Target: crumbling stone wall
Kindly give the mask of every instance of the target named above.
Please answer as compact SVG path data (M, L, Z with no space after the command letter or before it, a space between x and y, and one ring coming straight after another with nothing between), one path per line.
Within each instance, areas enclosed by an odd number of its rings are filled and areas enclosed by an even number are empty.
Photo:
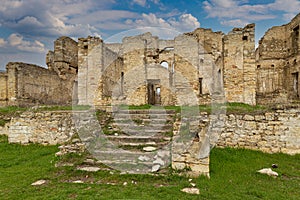
M7 94L7 74L4 72L0 72L0 106L6 106L7 104L8 95Z
M211 95L218 96L224 96L223 85L223 45L224 47L223 40L224 34L221 32L214 32L210 29L199 28L191 33L187 34L193 36L197 40L198 44L198 58L197 65L193 66L197 68L197 72L199 75L199 81L194 83L194 90L198 90L197 94L199 99L199 104L211 104Z
M103 42L100 38L92 37L86 38L79 38L78 41L78 104L83 105L94 105L94 101L96 97L96 92L98 88L99 81L99 77L101 77L102 68L103 64Z
M48 69L32 64L17 62L9 62L6 67L6 72L0 72L0 106L14 105L23 106L30 106L38 104L53 104L68 105L72 103L72 99L76 104L77 98L77 79L78 59L77 52L78 54L77 42L68 37L59 37L54 43L54 51L49 51L46 57L46 62L48 66Z
M221 147L227 146L251 149L258 150L269 153L278 153L280 152L290 154L296 154L300 153L300 109L290 109L288 110L279 110L258 114L251 115L247 114L243 115L237 115L231 114L226 116L224 121L225 125L222 129L222 132L219 138L217 145Z
M124 80L120 80L124 78L123 65L123 60L118 55L118 54L110 50L105 44L103 48L104 50L104 66L101 77L99 77L99 81L97 93L98 95L94 103L96 106L111 105L113 97L117 97L122 96L124 86Z
M57 104L64 105L72 103L73 82L69 80L64 80L59 77L56 72L34 65L23 63L7 63L7 105L30 106L38 104Z
M209 174L209 153L206 157L201 154L201 147L204 143L204 139L208 134L212 134L209 141L216 141L217 147L237 147L258 150L269 153L279 153L296 154L300 153L300 109L294 109L270 111L265 113L255 114L230 114L222 116L208 115L207 113L203 113L199 116L191 118L182 117L181 121L176 121L174 125L174 134L171 147L172 153L172 167L176 169L183 169L190 168L192 171L190 175ZM73 112L83 113L80 111L28 111L23 113L18 117L13 118L4 128L0 129L0 134L4 134L8 135L9 142L26 144L29 143L52 144L62 144L70 140L76 132L73 119ZM212 129L208 128L210 125Z
M255 32L254 33L255 25L253 24L249 24L243 29L239 28L235 28L229 34L224 37L224 88L226 93L226 97L227 101L232 102L241 102L253 105L257 104L256 103L256 82L255 59L255 48L254 44L255 40L254 36Z
M71 96L70 84L74 84L74 102L80 104L94 105L99 106L115 104L131 104L138 105L145 104L182 105L207 104L216 99L231 102L241 102L249 104L272 104L296 102L300 99L299 63L300 55L300 13L286 25L271 28L260 41L258 49L254 53L254 24L250 24L243 28L235 28L227 34L220 32L214 32L210 29L198 28L192 32L179 35L172 40L163 40L149 33L123 38L122 43L106 44L98 37L79 38L77 42L68 37L60 37L54 43L54 51L49 51L46 58L46 62L50 71L54 72L62 79L68 81L67 94ZM1 105L6 105L6 101L15 101L16 96L15 85L19 85L14 78L16 71L12 70L0 76L1 90ZM162 62L168 66L161 66ZM7 88L6 97L5 96L5 88ZM60 98L55 102L61 102Z
M47 54L46 59L46 63L49 69L49 70L54 71L63 79L67 79L66 74L74 74L76 75L78 68L78 47L77 42L70 38L65 36L63 36L59 38L54 42L54 51L49 51Z
M173 105L187 105L206 104L211 102L211 95L224 96L223 86L225 86L227 100L231 102L242 102L252 104L256 104L255 97L256 79L254 57L254 25L250 24L243 29L236 29L226 37L220 32L213 32L209 29L197 29L193 32L180 35L171 40L161 40L150 33L145 33L137 36L125 37L121 44L105 44L101 39L93 37L80 38L78 43L79 51L78 55L79 63L78 86L79 104L99 105L112 104L131 104L135 105L150 104ZM168 66L161 66L163 62ZM236 50L236 46L241 49Z
M21 114L20 117L13 118L8 125L4 131L3 129L1 134L4 134L8 135L8 139L10 143L20 143L22 144L35 143L51 145L62 144L68 141L74 135L76 131L72 119L72 112L66 111L49 111L39 112L29 111Z
M299 78L300 64L299 66L300 52L300 35L299 31L300 19L300 13L290 21L292 22L282 26L273 27L269 29L259 43L259 46L256 51L257 82L257 100L259 104L267 104L288 103L299 100L300 88Z

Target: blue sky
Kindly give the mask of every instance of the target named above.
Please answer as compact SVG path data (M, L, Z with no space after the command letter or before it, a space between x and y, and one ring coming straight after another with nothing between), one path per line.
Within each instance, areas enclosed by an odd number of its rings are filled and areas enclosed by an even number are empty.
M300 0L294 0L206 0L207 1L198 0L90 0L1 0L0 15L0 69L4 69L7 62L12 61L21 61L46 66L45 61L45 55L47 51L53 49L53 41L57 38L64 35L77 39L78 37L99 36L106 40L111 39L111 36L120 35L120 33L133 34L138 30L141 32L152 30L144 27L159 27L165 30L173 30L177 32L189 32L199 27L206 28L210 28L214 31L221 31L225 33L229 32L234 27L242 27L249 23L256 23L256 44L269 27L288 23L294 16L300 12Z

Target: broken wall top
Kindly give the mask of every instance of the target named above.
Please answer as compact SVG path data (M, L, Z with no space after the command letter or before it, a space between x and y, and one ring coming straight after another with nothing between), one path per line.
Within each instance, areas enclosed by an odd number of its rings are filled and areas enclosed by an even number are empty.
M294 50L295 46L295 41L293 41L293 29L298 26L299 26L300 22L300 13L292 19L290 23L280 26L275 26L267 30L264 36L260 39L258 48L257 49L257 58L258 60L269 59L284 59L293 54L297 52L297 50Z

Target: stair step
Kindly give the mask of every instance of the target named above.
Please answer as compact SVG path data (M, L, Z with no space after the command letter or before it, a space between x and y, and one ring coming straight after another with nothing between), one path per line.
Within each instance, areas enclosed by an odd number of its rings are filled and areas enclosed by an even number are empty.
M115 113L112 115L114 119L118 118L125 119L136 119L134 118L143 119L169 119L173 117L174 116L165 113L157 114L158 113L154 114L153 113L149 114L137 113L136 114L126 113Z
M148 113L153 114L173 114L177 113L173 110L156 109L146 110L123 110L121 109L112 113L118 113L133 114L150 114Z
M152 118L151 119L147 118L148 119L142 119L143 122L149 124L162 124L169 123L173 121L173 119L169 118L168 119ZM134 122L131 118L114 118L115 123L127 123Z
M126 135L138 136L142 136L151 137L159 135L167 135L172 134L168 131L160 130L136 130L128 129L124 130L126 129L121 129L121 133L122 132Z
M125 129L126 130L130 129L131 130L164 130L169 131L167 130L172 130L173 126L173 125L168 124L168 125L163 124L149 125L141 125L125 123L115 123L113 124L123 130Z
M93 154L98 161L99 162L109 166L115 169L128 172L129 173L140 173L151 172L153 166L156 165L157 155L164 155L162 159L165 161L164 166L160 167L165 167L169 166L170 162L170 150L165 150L159 151L163 154L161 154L158 152L150 152L132 151L118 150L120 149L116 150L108 150L104 151L100 150L95 150Z
M134 142L156 142L156 143L164 141L171 141L171 137L161 137L163 136L157 137L140 136L125 136L121 135L123 136L107 136L107 139L114 141L129 142L127 141Z

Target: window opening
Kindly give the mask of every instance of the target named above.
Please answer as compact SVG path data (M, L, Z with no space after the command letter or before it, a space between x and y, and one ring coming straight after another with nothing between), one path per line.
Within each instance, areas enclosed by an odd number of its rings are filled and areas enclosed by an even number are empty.
M161 66L167 69L169 68L169 66L168 62L164 61L162 63L161 61Z
M199 78L199 94L202 95L203 93L203 78Z

